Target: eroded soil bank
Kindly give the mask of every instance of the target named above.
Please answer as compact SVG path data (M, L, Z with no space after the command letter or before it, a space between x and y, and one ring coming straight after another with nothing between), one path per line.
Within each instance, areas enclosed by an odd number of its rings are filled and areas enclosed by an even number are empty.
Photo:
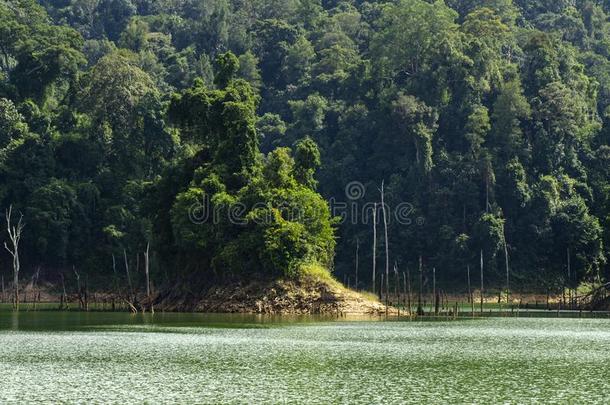
M386 313L386 307L374 297L367 294L361 294L348 289L336 281L305 278L300 280L251 281L207 288L196 294L178 295L170 294L164 297L160 297L155 307L162 308L166 311L195 312L243 313L272 314L327 314L370 315ZM391 307L389 312L395 311Z

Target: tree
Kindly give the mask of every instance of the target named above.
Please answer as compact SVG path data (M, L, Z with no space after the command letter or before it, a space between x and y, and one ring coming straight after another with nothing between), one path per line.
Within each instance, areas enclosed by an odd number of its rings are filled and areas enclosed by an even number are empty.
M139 68L133 54L127 51L117 51L101 58L98 62L83 79L83 88L79 96L84 110L100 125L109 124L111 129L117 132L126 132L133 124L132 120L136 106L142 97L149 93L157 91L150 76Z
M442 52L444 47L451 44L456 36L458 26L455 22L458 14L441 2L431 3L419 0L402 0L395 3L389 4L383 8L379 20L374 23L379 29L375 33L370 46L373 59L377 60L376 67L379 71L375 74L381 77L395 79L406 78L416 86L422 84L424 88L429 82L425 77L435 58ZM417 83L418 79L423 82Z
M295 100L288 103L292 112L294 125L292 129L295 134L294 136L298 138L318 133L324 128L324 121L329 108L327 100L319 94L315 93L310 95L304 100Z
M476 106L468 118L465 129L465 135L468 145L468 152L472 155L474 160L478 159L481 151L481 147L486 140L488 134L491 129L491 126L487 108L480 106Z
M381 197L381 204L383 220L384 228L384 236L385 258L385 289L386 305L388 304L389 286L389 249L388 226L388 222L386 206L385 201L385 196L384 183L383 180L380 191Z
M99 21L103 28L104 33L111 41L117 41L127 25L131 17L135 15L136 11L136 6L132 0L100 0L95 10L96 20Z
M19 275L20 269L19 246L24 226L23 219L23 215L20 216L17 225L13 225L12 220L12 204L5 214L7 231L11 245L9 246L5 241L4 245L5 249L10 253L13 258L13 273L14 307L17 311L19 308Z
M297 83L309 81L311 74L312 66L316 55L314 47L306 37L300 36L295 42L287 47L285 59L282 68L281 67L287 83Z
M551 224L555 238L554 248L558 251L570 251L572 256L570 279L566 280L567 286L573 288L577 287L576 281L591 275L593 279L598 278L598 272L605 259L602 249L602 230L598 220L590 215L583 199L575 196L566 201L562 201L556 213L551 219ZM563 270L567 268L568 263L557 256L552 256L554 268ZM566 272L561 271L562 277L567 276Z
M145 48L147 44L149 32L149 26L146 22L139 19L132 19L121 34L119 41L119 45L123 48L129 49L135 52L139 52Z
M23 138L28 131L28 126L24 121L24 117L20 114L12 101L4 98L0 98L0 150L4 149L12 142Z
M320 152L316 143L310 138L305 138L297 142L295 149L295 179L301 184L311 189L315 189L317 185L317 181L315 179L315 174L321 163Z
M529 104L523 93L521 83L517 80L512 80L502 85L500 93L494 103L492 117L492 135L494 139L494 143L499 150L499 154L504 160L509 159L517 154L523 157L528 155L527 149L521 125L525 121L530 118L531 113L531 109Z
M4 60L4 70L8 71L9 80L19 98L24 99L30 97L43 101L50 88L65 81L70 81L74 79L78 70L86 62L80 50L83 44L82 39L78 33L69 27L55 26L50 23L44 11L36 2L29 0L19 0L14 7L9 7L6 3L0 4L0 17L4 31L1 36L0 47Z
M514 23L519 13L517 6L513 0L450 0L446 3L452 8L459 12L462 17L466 16L476 10L480 10L482 8L487 8L493 10L496 14L502 18L502 22L507 24Z
M208 147L212 154L211 163L222 180L233 190L241 188L255 172L259 157L258 152L259 138L255 128L256 118L256 106L258 99L250 85L242 80L235 80L222 91L209 90L200 82L180 95L175 95L170 106L170 117L184 128L183 135L185 140L194 142L195 145Z
M270 113L266 113L261 117L259 117L257 124L257 131L261 139L261 148L263 152L268 152L268 151L282 142L287 130L287 126L284 120L279 115Z
M299 36L297 28L284 21L272 19L258 21L254 26L255 44L254 48L260 60L260 67L263 81L267 86L276 87L281 87L284 83L281 75L277 75L282 69L282 65L288 54L290 47L295 44Z
M73 221L77 219L82 208L79 203L75 190L65 181L51 179L49 183L35 190L28 201L27 214L34 239L35 250L39 257L44 259L46 265L61 267L66 265L68 260L75 258L75 254L70 249L76 245L70 239L80 237L73 233Z
M258 89L262 85L261 80L261 76L260 71L258 68L259 61L257 57L250 51L249 51L239 56L238 65L239 63L239 69L237 75L250 83L253 88Z
M433 157L432 140L437 124L437 115L434 110L414 97L399 93L398 97L392 104L393 112L403 133L409 137L415 148L415 159L418 165L426 173L431 171L433 164Z
M261 160L255 126L256 119L255 110L257 100L249 84L242 80L232 80L223 90L207 90L201 82L173 98L169 113L192 144L202 152L188 188L177 194L171 212L171 221L175 239L183 252L188 252L190 263L195 256L202 271L212 271L219 277L226 277L232 274L244 274L257 269L271 275L299 276L308 266L317 265L330 269L334 253L334 235L328 204L311 188L315 182L313 174L320 155L313 140L304 140L298 144L296 163L289 148L277 148ZM193 212L191 208L197 205L201 208ZM214 212L213 219L204 214ZM198 217L203 223L195 223Z
M214 82L217 87L222 89L226 87L235 76L238 72L240 68L240 61L233 53L229 52L224 54L219 55L216 61L217 67L217 71Z
M538 153L535 157L536 163L546 170L551 171L555 170L562 166L574 168L575 161L571 160L578 143L587 142L592 134L595 133L598 123L595 116L589 113L589 108L582 95L559 82L549 84L540 90L539 96L534 99L533 104L535 106L533 116L540 124L540 135L535 139Z

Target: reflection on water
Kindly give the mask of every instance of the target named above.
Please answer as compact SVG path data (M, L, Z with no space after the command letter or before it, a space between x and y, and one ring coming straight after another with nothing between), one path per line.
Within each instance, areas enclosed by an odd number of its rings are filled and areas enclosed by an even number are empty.
M100 329L109 326L151 326L162 327L166 326L181 327L213 327L242 328L265 327L276 325L316 323L326 321L346 320L373 321L382 318L365 316L357 317L341 318L331 315L325 316L293 315L275 316L252 314L212 314L190 313L168 313L158 312L154 314L146 313L133 314L126 312L90 312L68 311L28 311L14 312L0 308L0 331L6 329L26 331L76 331L94 328Z
M610 321L601 319L546 319L496 318L449 322L390 322L334 320L307 317L293 318L274 318L238 315L159 314L149 316L109 313L45 313L0 314L0 403L15 402L194 403L513 403L607 403L610 390Z

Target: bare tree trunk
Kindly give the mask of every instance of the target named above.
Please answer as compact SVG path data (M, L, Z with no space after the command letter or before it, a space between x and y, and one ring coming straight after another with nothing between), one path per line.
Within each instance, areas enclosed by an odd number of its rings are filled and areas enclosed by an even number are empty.
M403 274L403 304L409 315L411 314L411 309L408 303L409 297L408 299L407 279L406 273L404 271Z
M419 282L418 303L418 307L417 311L418 315L423 315L424 313L422 305L422 301L423 279L423 263L422 256L420 256L419 259Z
M125 301L130 309L130 310L133 314L137 314L137 309L129 300L125 300Z
M67 297L66 289L65 285L65 281L63 273L64 272L60 273L62 282L62 295L60 303L60 309L66 309L68 308Z
M118 275L116 267L116 261L114 253L112 255L112 264L114 277L113 282L113 289L114 289L113 293L114 295L112 299L112 309L114 312L115 308L115 300L118 296L119 295L118 280Z
M126 251L124 248L124 261L127 279L129 291L128 289L129 300L128 301L132 304L131 306L133 307L133 291L131 279L130 274L128 261Z
M436 290L436 267L432 267L432 298L434 301L434 315L438 315L439 299L440 298L438 293Z
M408 267L407 269L406 275L407 291L407 305L409 309L409 315L411 315L412 311L412 293L410 275L410 271Z
M83 306L85 311L89 311L89 298L88 281L88 277L89 276L85 275L85 280L83 292Z
M483 313L484 289L484 259L483 250L481 250L480 253L480 310L481 314Z
M151 297L150 271L150 254L149 256L150 248L150 242L149 244L148 242L146 251L144 256L145 264L146 286L146 291L148 303L149 304L151 313L154 313L154 306Z
M376 229L377 221L377 203L375 203L373 213L373 242L372 275L372 291L375 295L377 293L376 286L376 262L377 240L377 227Z
M381 190L381 201L383 218L384 228L384 234L385 256L385 271L386 293L386 308L388 304L389 280L389 249L388 230L386 210L384 196L384 181L382 181Z
M571 260L570 249L568 246L567 251L567 269L568 283L571 284ZM571 291L572 291L570 287L568 287L570 292L570 302L571 308L573 307L572 296Z
M400 288L400 282L398 268L396 261L394 266L395 282L395 286L394 291L395 289L395 295L396 303L400 305L400 291L399 286Z
M506 283L507 293L506 291L507 304L511 303L510 302L510 275L509 258L507 244L505 228L504 224L503 226L503 235L504 249L505 261L506 279Z
M355 268L355 290L358 291L358 286L359 280L358 282L359 272L359 245L360 243L358 237L356 240L356 249Z
M14 308L18 310L19 308L19 281L20 263L18 253L14 256L13 266L14 268L14 277L13 284L15 295Z
M470 269L470 265L467 265L467 270L468 288L468 292L469 302L471 303L472 315L474 317L475 308L474 306L474 302L471 285L471 278Z
M21 215L16 226L12 226L12 204L5 214L7 226L7 230L11 244L10 249L6 242L4 244L5 249L10 253L13 258L13 279L14 301L14 309L19 310L19 275L20 267L19 248L19 244L24 226L23 221L23 215Z
M32 283L34 295L33 304L33 309L36 310L37 306L37 301L40 297L40 295L38 287L38 282L40 271L40 265L39 267L38 265L37 270L32 279Z
M2 302L4 303L6 301L5 288L4 277L2 274L1 278L2 288Z
M73 267L73 271L76 277L77 285L77 295L79 302L79 306L81 310L84 309L84 302L82 297L82 293L80 281L80 276L75 267L74 265Z

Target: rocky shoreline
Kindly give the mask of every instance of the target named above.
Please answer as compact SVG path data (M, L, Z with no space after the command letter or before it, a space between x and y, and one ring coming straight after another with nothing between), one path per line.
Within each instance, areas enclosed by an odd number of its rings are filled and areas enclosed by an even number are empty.
M160 297L154 306L165 311L188 312L274 314L331 314L354 315L375 315L395 312L394 308L387 308L373 297L347 289L337 282L332 281L311 279L291 280L280 279L271 281L253 281L221 286L214 286L198 294L189 294L189 296L172 296Z
M345 287L334 279L308 276L298 279L258 279L216 283L200 288L176 286L155 291L149 298L141 292L134 295L131 301L125 295L106 292L91 292L71 293L64 297L58 292L59 288L51 283L44 283L37 287L27 283L20 291L20 300L23 305L38 303L57 303L60 309L103 310L130 310L134 312L150 312L152 303L155 311L179 312L233 313L256 314L286 314L303 315L312 314L345 315L370 315L393 314L397 311L393 308L387 308L372 294L356 292ZM11 303L8 291L1 301L7 303Z

